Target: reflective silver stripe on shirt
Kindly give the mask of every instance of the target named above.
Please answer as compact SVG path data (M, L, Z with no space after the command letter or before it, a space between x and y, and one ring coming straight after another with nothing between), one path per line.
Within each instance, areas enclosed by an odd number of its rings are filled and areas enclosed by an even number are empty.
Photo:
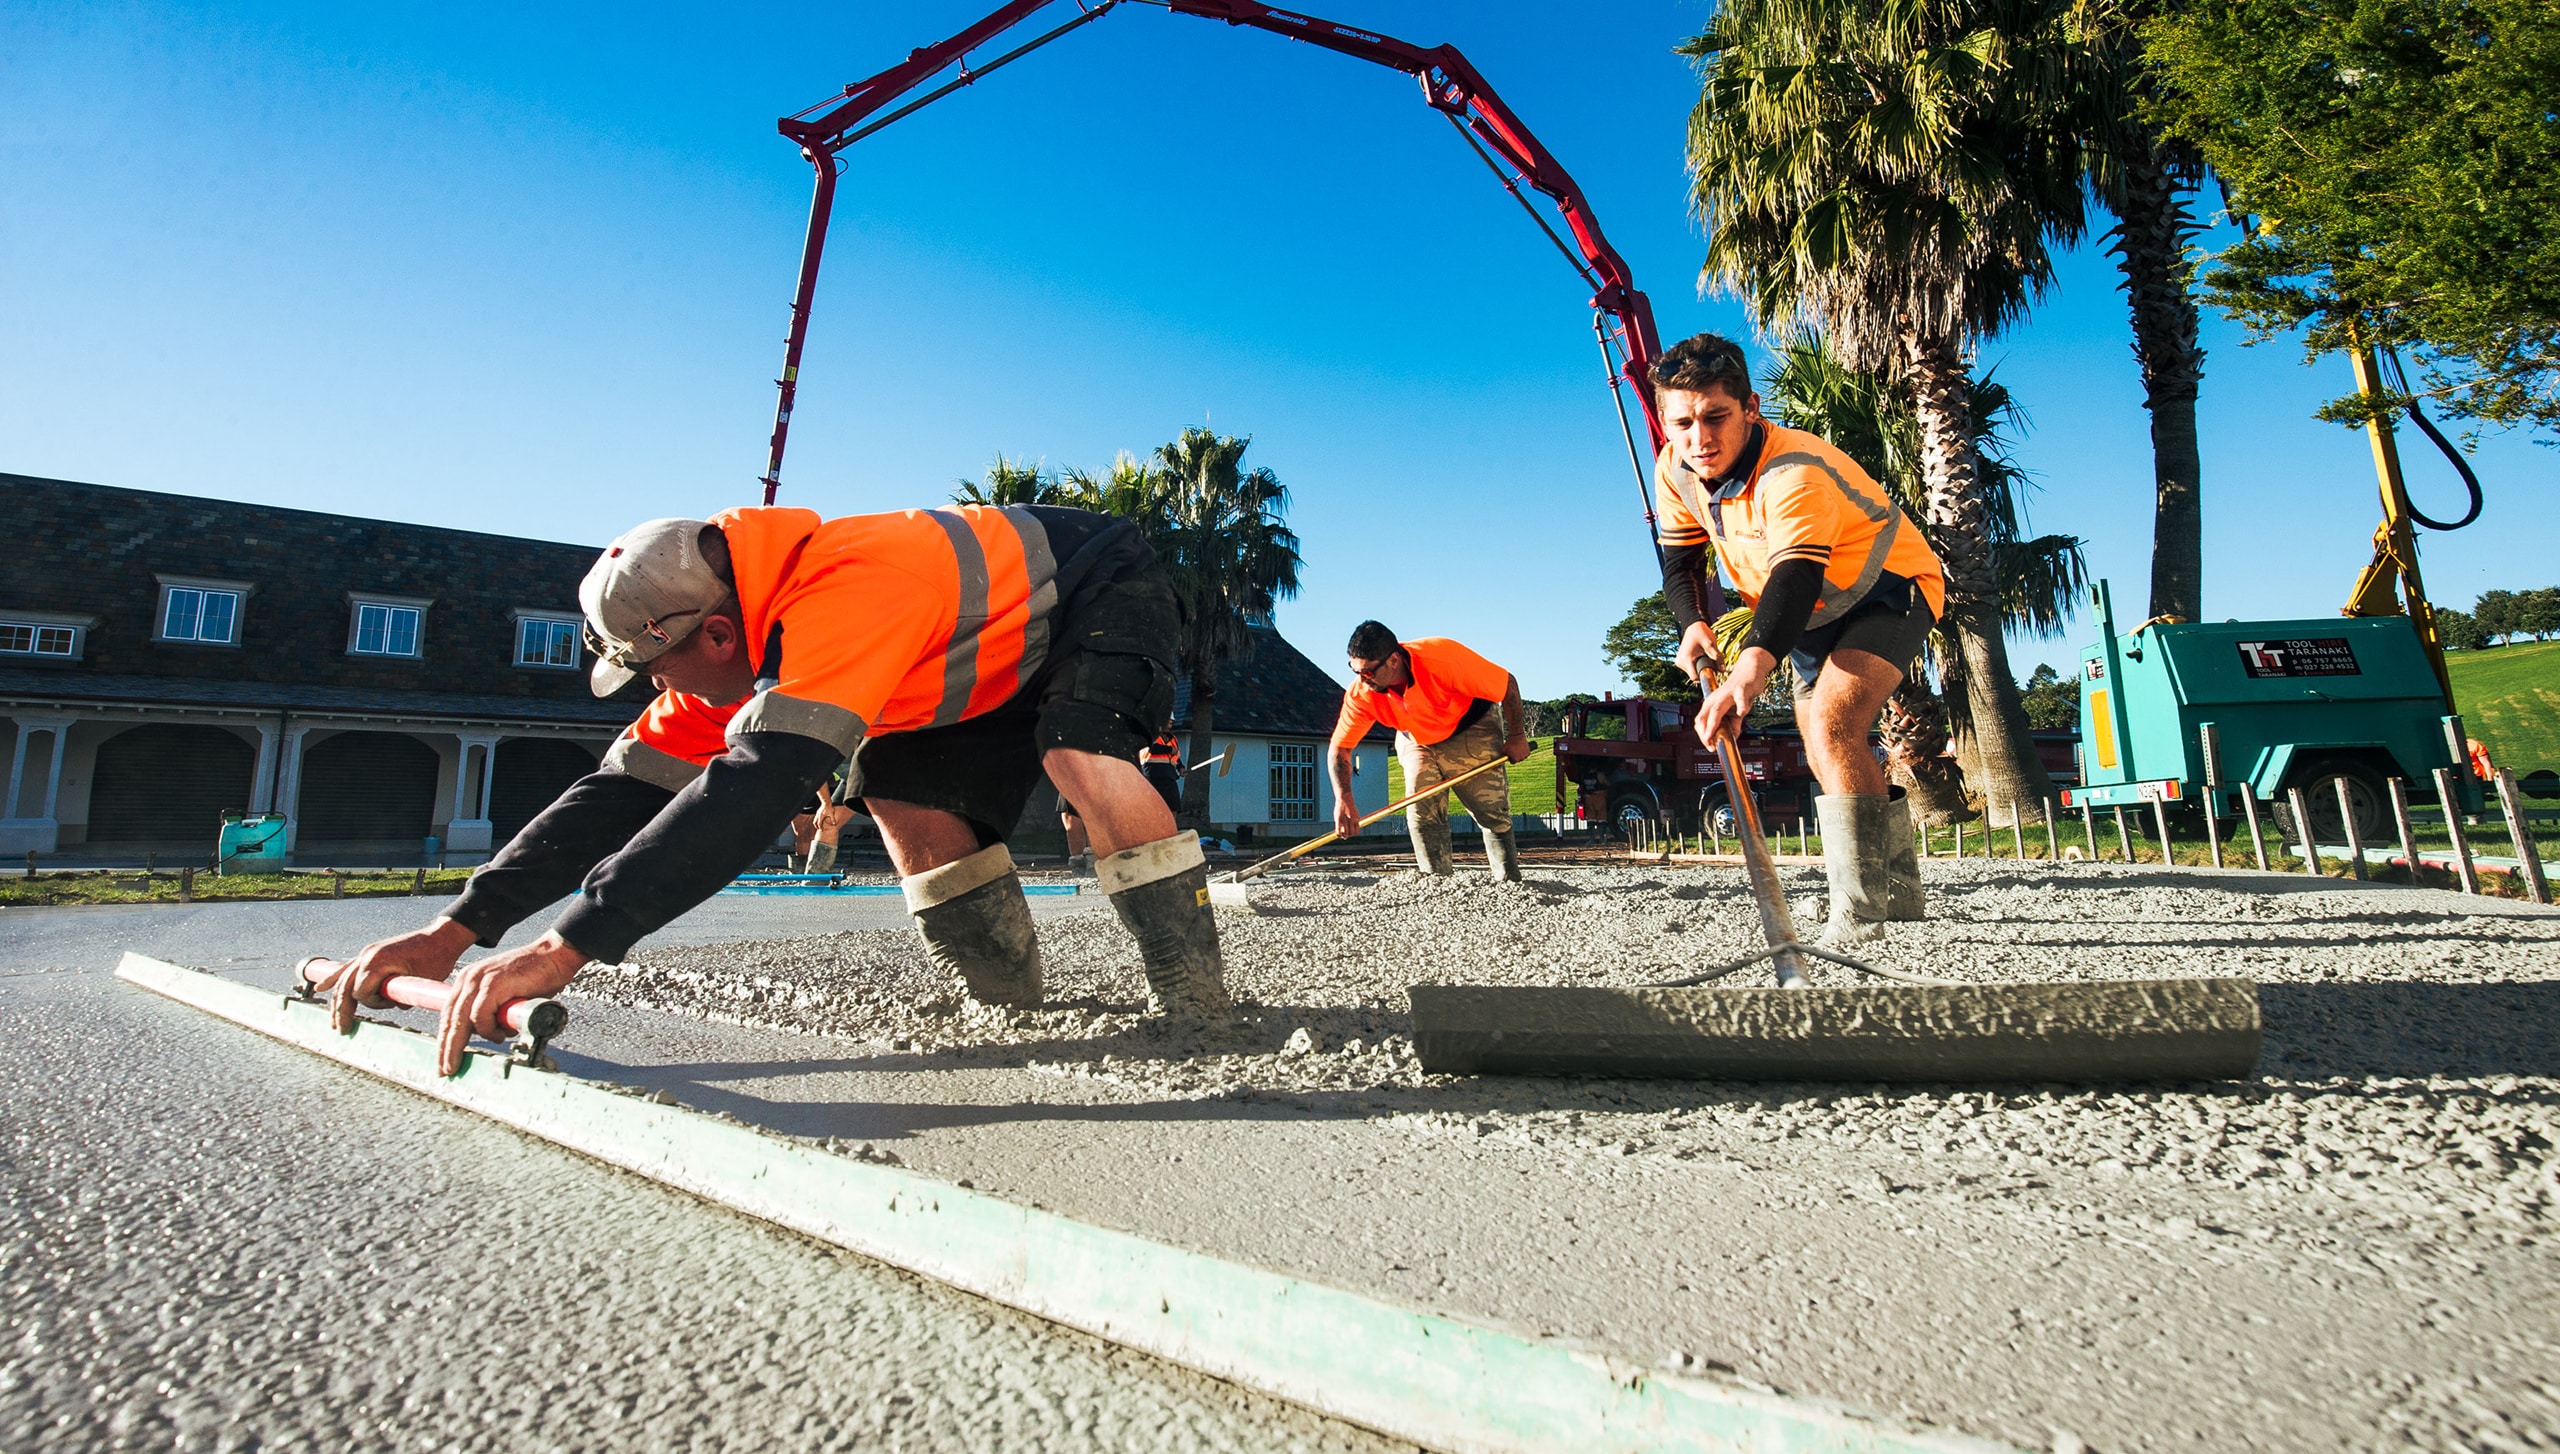
M672 791L680 791L704 771L704 766L692 763L633 737L626 736L616 740L602 757L602 767Z
M748 732L780 732L814 738L850 755L867 731L867 725L857 713L833 704L785 695L767 688L756 692L725 728L726 739L733 741Z
M1828 460L1813 452L1800 451L1779 455L1763 462L1756 478L1765 481L1772 472L1790 466L1809 466L1820 470L1863 515L1880 526L1856 578L1847 586L1833 586L1825 572L1816 607L1807 622L1807 629L1832 623L1855 607L1874 588L1905 518L1889 491L1882 492L1882 499L1871 498L1851 484Z
M930 725L939 727L962 719L977 683L978 638L988 615L989 575L983 549L966 517L954 512L933 509L924 513L943 527L954 552L958 579L958 608L944 658L944 691Z
M1043 524L1030 510L1020 507L1007 507L1004 512L1020 538L1030 592L1022 656L1017 668L1016 693L1031 680L1044 662L1051 638L1051 617L1058 605L1057 564Z

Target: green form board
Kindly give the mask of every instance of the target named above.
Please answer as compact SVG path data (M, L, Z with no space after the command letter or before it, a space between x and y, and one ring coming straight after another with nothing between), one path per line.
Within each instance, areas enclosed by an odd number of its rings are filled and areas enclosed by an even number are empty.
M1446 1451L1719 1451L1723 1454L1993 1454L2004 1446L1734 1382L1663 1373L1568 1344L1450 1319L1009 1203L904 1169L850 1159L814 1146L477 1052L455 1078L436 1076L430 1037L371 1021L340 1037L323 1007L128 952L117 977L426 1095L703 1198L1047 1319L1396 1437Z

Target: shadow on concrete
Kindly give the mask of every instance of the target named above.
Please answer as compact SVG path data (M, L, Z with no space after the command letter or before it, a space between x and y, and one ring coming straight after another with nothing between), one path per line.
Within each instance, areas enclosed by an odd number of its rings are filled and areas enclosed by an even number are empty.
M2560 983L2384 983L2261 984L2258 994L2267 1031L2261 1074L2299 1078L2354 1077L2411 1078L2505 1075L2560 1077Z

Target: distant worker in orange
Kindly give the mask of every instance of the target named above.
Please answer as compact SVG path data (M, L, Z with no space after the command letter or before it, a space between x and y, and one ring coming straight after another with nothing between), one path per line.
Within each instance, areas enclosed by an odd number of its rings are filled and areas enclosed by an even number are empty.
M606 550L579 587L598 696L647 674L660 692L588 776L571 786L474 875L461 896L425 929L369 945L335 984L342 1027L392 973L455 980L438 1047L444 1072L459 1068L470 1035L497 1036L502 1002L557 993L589 962L618 962L636 942L715 893L770 845L813 790L850 753L847 797L875 820L929 954L983 1003L1032 1007L1043 999L1042 961L1022 887L1005 843L1045 772L1091 834L1102 889L1138 945L1155 1004L1173 1014L1215 1014L1229 1007L1203 852L1143 775L1137 758L1171 710L1181 607L1150 545L1126 520L1057 506L961 506L826 519L804 508L735 508L706 520L656 519L625 533ZM457 968L458 956L568 894L568 907L540 939Z
M1669 348L1650 370L1667 441L1657 460L1655 484L1666 601L1683 632L1676 660L1689 672L1717 660L1707 609L1718 564L1754 612L1751 628L1697 718L1697 734L1710 746L1747 717L1782 658L1790 662L1798 681L1794 707L1814 774L1831 906L1824 941L1836 946L1876 938L1887 920L1922 919L1926 910L1907 799L1886 777L1869 743L1883 706L1927 641L1945 603L1942 564L1893 496L1843 452L1816 436L1765 420L1741 348L1716 334L1700 334Z
M2466 738L2466 754L2470 772L2476 778L2484 782L2495 782L2496 770L2487 744L2476 737Z
M1331 743L1330 774L1336 802L1335 828L1347 837L1359 831L1353 787L1354 749L1373 723L1395 729L1408 792L1421 791L1499 757L1518 764L1531 754L1517 677L1453 640L1432 637L1403 641L1374 619L1356 627L1348 643L1349 667L1357 680L1345 693ZM1490 871L1497 880L1516 881L1520 878L1505 766L1479 775L1451 789L1482 828ZM1406 812L1419 872L1444 876L1454 872L1446 792L1415 803Z

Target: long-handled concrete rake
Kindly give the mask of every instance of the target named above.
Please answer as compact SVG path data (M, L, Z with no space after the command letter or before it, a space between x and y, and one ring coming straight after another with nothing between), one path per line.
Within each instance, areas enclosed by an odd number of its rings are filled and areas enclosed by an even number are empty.
M1215 777L1224 778L1232 768L1237 746L1232 740L1221 752L1181 768L1180 773L1186 776L1215 765Z
M2253 982L2236 979L1970 984L1897 973L1800 940L1764 839L1731 731L1717 745L1739 828L1740 845L1767 948L1704 973L1640 988L1415 984L1409 990L1416 1054L1424 1069L1440 1073L1583 1074L1757 1080L1947 1082L2192 1080L2244 1077L2256 1064L2263 1032ZM1816 958L1894 983L1814 987L1805 974ZM1773 965L1777 988L1703 988L1763 960Z
M1244 883L1343 837L1339 829L1305 841L1209 884L1212 905L1256 909ZM1364 828L1419 801L1450 791L1454 786L1510 762L1506 754L1410 794L1358 820L1358 827Z

